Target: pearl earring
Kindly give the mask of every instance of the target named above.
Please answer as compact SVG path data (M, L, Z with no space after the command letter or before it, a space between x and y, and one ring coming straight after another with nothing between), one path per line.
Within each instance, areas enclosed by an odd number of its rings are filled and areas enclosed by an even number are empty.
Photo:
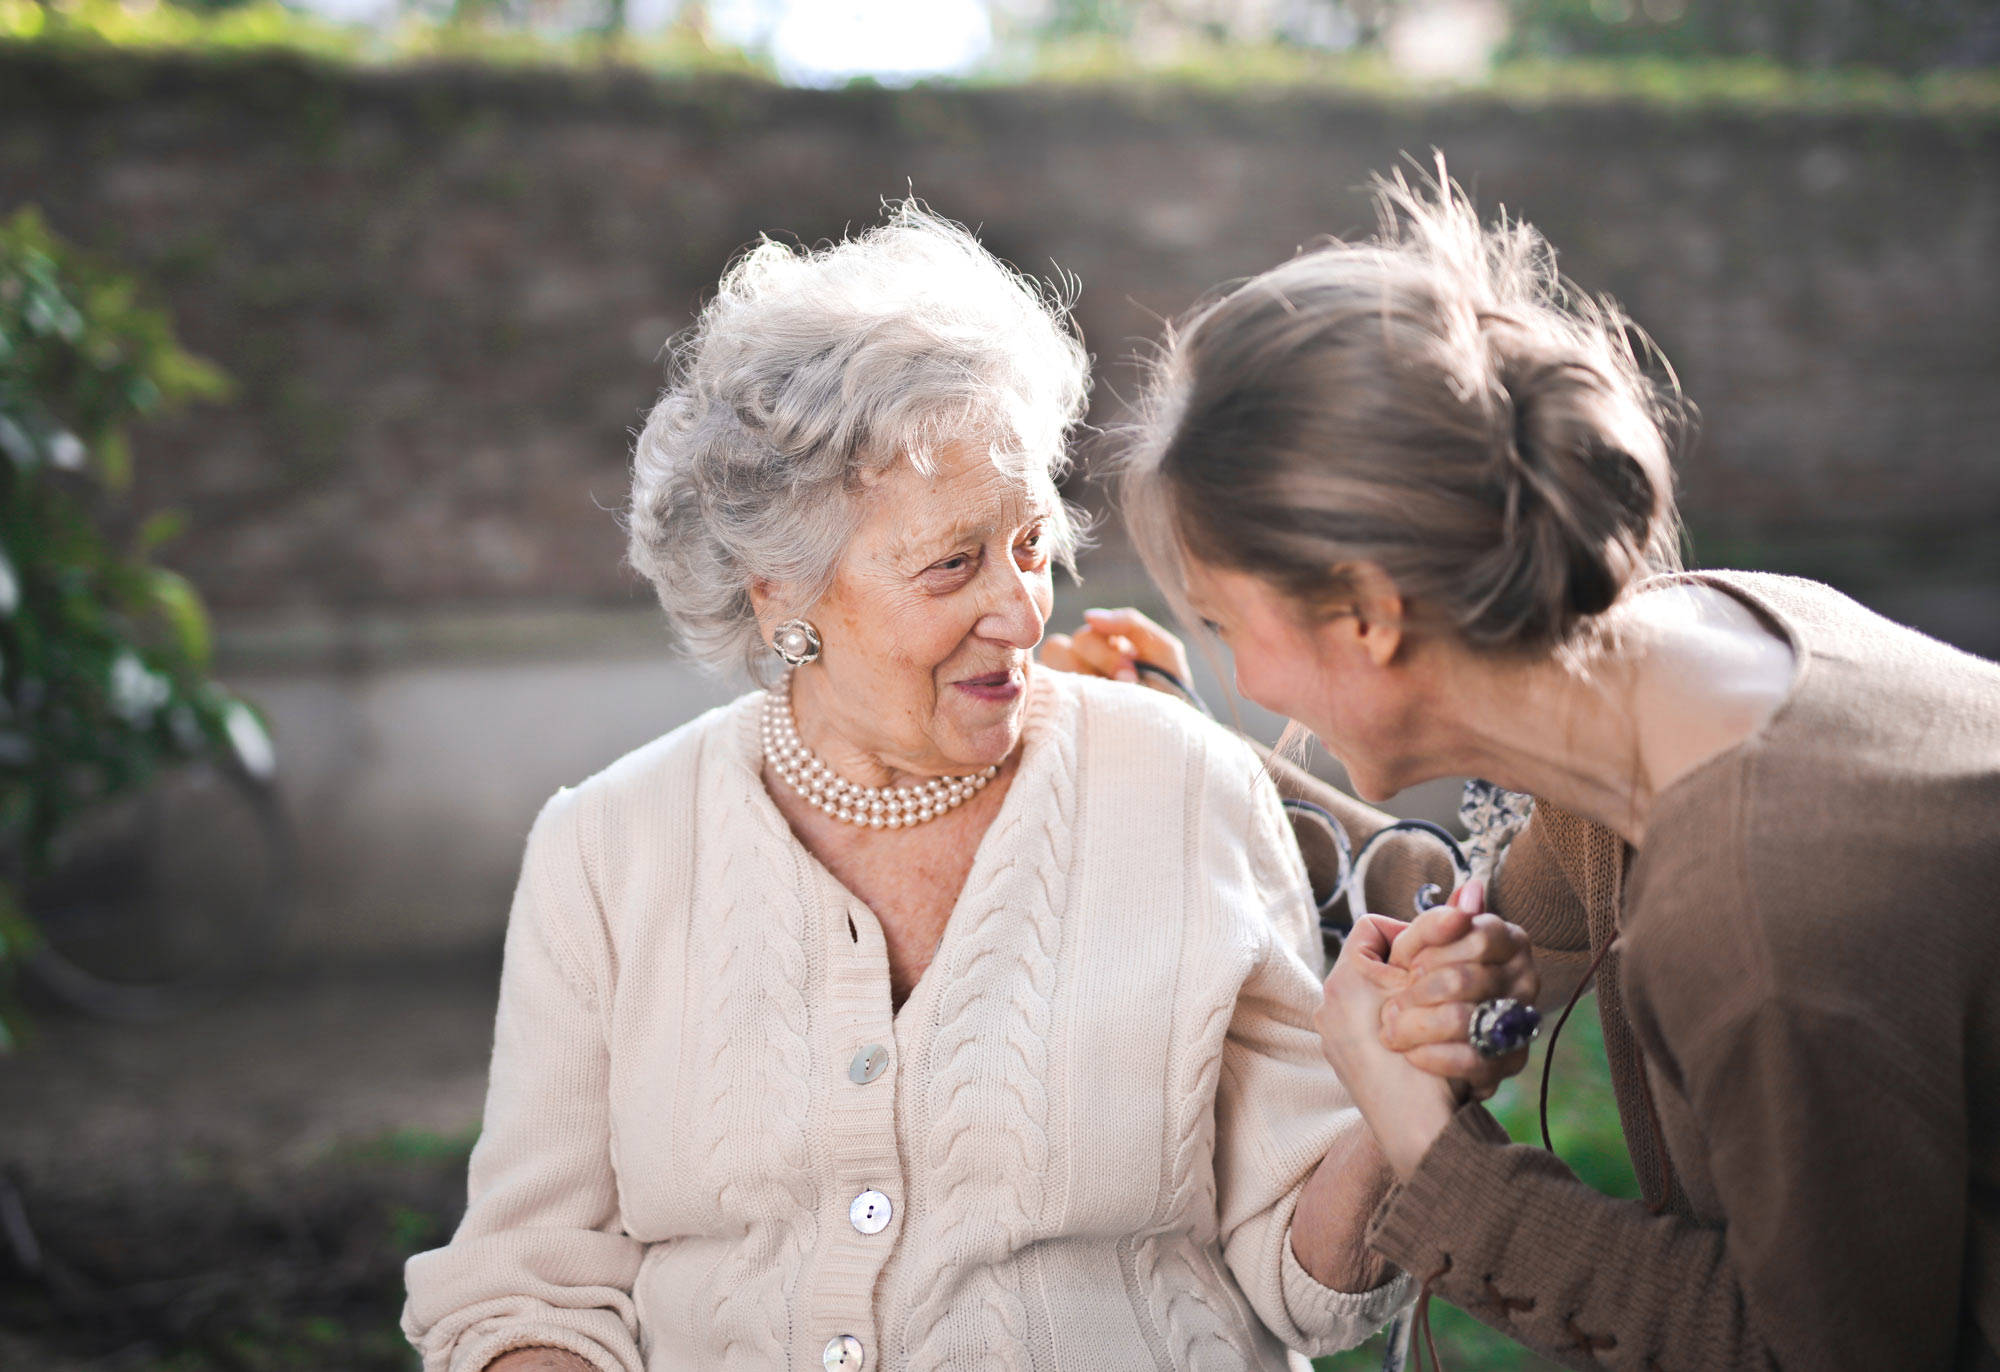
M773 630L772 645L777 655L790 666L795 668L811 663L819 657L822 647L822 641L816 627L809 621L795 617L776 625Z

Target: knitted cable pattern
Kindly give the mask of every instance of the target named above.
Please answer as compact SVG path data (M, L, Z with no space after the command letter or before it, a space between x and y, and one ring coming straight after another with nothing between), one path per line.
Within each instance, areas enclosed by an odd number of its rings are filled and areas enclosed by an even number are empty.
M1146 1235L1134 1249L1135 1267L1155 1320L1166 1336L1174 1367L1195 1372L1256 1366L1254 1352L1241 1341L1236 1314L1210 1299L1217 1275L1211 1271L1202 1245L1209 1227L1196 1217L1213 1216L1216 1206L1213 1158L1215 1131L1214 1101L1231 1006L1213 1008L1182 1057L1172 1098L1180 1103L1173 1117L1173 1147L1165 1221L1167 1227ZM1190 1232L1198 1224L1204 1233Z
M1161 1226L1141 1240L1134 1250L1135 1268L1154 1318L1166 1336L1174 1367L1195 1372L1256 1366L1255 1354L1242 1340L1237 1315L1211 1299L1217 1281L1202 1247L1212 1234L1216 1202L1214 1169L1215 1103L1224 1045L1235 1002L1220 998L1213 1005L1173 1066L1168 1100L1175 1102L1169 1139L1171 1158L1167 1173L1167 1197ZM1188 786L1186 833L1193 835L1203 832L1199 785ZM1200 903L1190 900L1188 918L1202 917Z
M1010 805L984 850L1004 856L977 888L968 887L957 919L966 920L951 966L929 971L946 977L928 1099L931 1123L922 1158L935 1177L929 1213L947 1218L931 1240L943 1260L909 1319L904 1344L911 1369L972 1368L1026 1372L1029 1326L1014 1256L1033 1239L1041 1219L1048 1151L1047 1048L1075 814L1077 740L1070 720L1049 721L1054 692L1041 692L1029 724L1043 752L1015 778L1015 787L1049 788L1054 806ZM970 1347L960 1339L978 1330Z
M787 1361L790 1338L790 1295L805 1257L816 1241L817 1190L806 1140L810 1061L801 875L792 861L772 862L793 844L760 807L744 807L757 817L755 824L717 826L727 836L712 889L733 894L707 953L714 1012L704 1016L706 1077L714 1089L705 1113L713 1127L707 1155L720 1232L744 1231L707 1283L713 1306L714 1366L776 1367ZM705 814L722 815L729 804L716 767L702 787Z

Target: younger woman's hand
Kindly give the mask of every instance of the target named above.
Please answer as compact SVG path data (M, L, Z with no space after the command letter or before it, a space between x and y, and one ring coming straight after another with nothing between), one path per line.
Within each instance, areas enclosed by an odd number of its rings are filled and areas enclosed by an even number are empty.
M1190 682L1188 661L1182 640L1135 609L1085 610L1085 624L1073 634L1049 634L1040 653L1042 664L1056 669L1128 682L1143 682L1167 689L1164 684L1138 673L1137 664L1146 663L1166 671L1185 684Z
M487 1364L482 1372L596 1372L594 1365L584 1358L567 1350L541 1346L513 1349Z
M1482 1057L1468 1040L1473 1013L1480 1002L1508 997L1532 1005L1541 989L1530 946L1523 930L1484 910L1484 884L1474 881L1461 888L1447 904L1427 910L1398 934L1388 960L1408 975L1407 983L1384 1001L1380 1030L1383 1044L1423 1070L1461 1084L1465 1094L1481 1101L1527 1064L1528 1048L1495 1060Z
M1407 1181L1458 1105L1451 1084L1413 1065L1407 1057L1385 1046L1380 1028L1385 1003L1408 986L1411 973L1389 962L1390 947L1407 926L1381 915L1363 915L1356 921L1325 984L1322 1003L1314 1018L1324 1053L1366 1119L1381 1151L1398 1177Z

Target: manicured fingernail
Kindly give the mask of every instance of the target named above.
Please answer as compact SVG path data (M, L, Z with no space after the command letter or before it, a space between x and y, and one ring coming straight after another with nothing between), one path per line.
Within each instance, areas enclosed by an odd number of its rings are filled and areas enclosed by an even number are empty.
M1116 675L1116 679L1121 682L1131 684L1136 684L1139 678L1134 666L1127 665L1119 669Z
M1482 913L1485 909L1485 888L1483 880L1473 879L1465 884L1460 893L1458 901L1459 908L1466 913Z

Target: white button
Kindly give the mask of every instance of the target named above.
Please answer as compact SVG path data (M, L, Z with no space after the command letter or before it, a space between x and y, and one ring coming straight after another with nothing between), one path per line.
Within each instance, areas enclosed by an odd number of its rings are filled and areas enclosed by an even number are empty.
M830 1340L823 1353L823 1365L830 1372L859 1372L865 1361L865 1351L859 1339L851 1335L841 1335Z
M868 1044L857 1051L850 1065L849 1074L851 1081L856 1084L868 1084L879 1078L887 1066L889 1056L888 1051L882 1044Z
M893 1212L892 1204L886 1195L876 1190L868 1190L855 1197L850 1206L850 1221L855 1229L864 1235L873 1235L881 1232L889 1225Z

